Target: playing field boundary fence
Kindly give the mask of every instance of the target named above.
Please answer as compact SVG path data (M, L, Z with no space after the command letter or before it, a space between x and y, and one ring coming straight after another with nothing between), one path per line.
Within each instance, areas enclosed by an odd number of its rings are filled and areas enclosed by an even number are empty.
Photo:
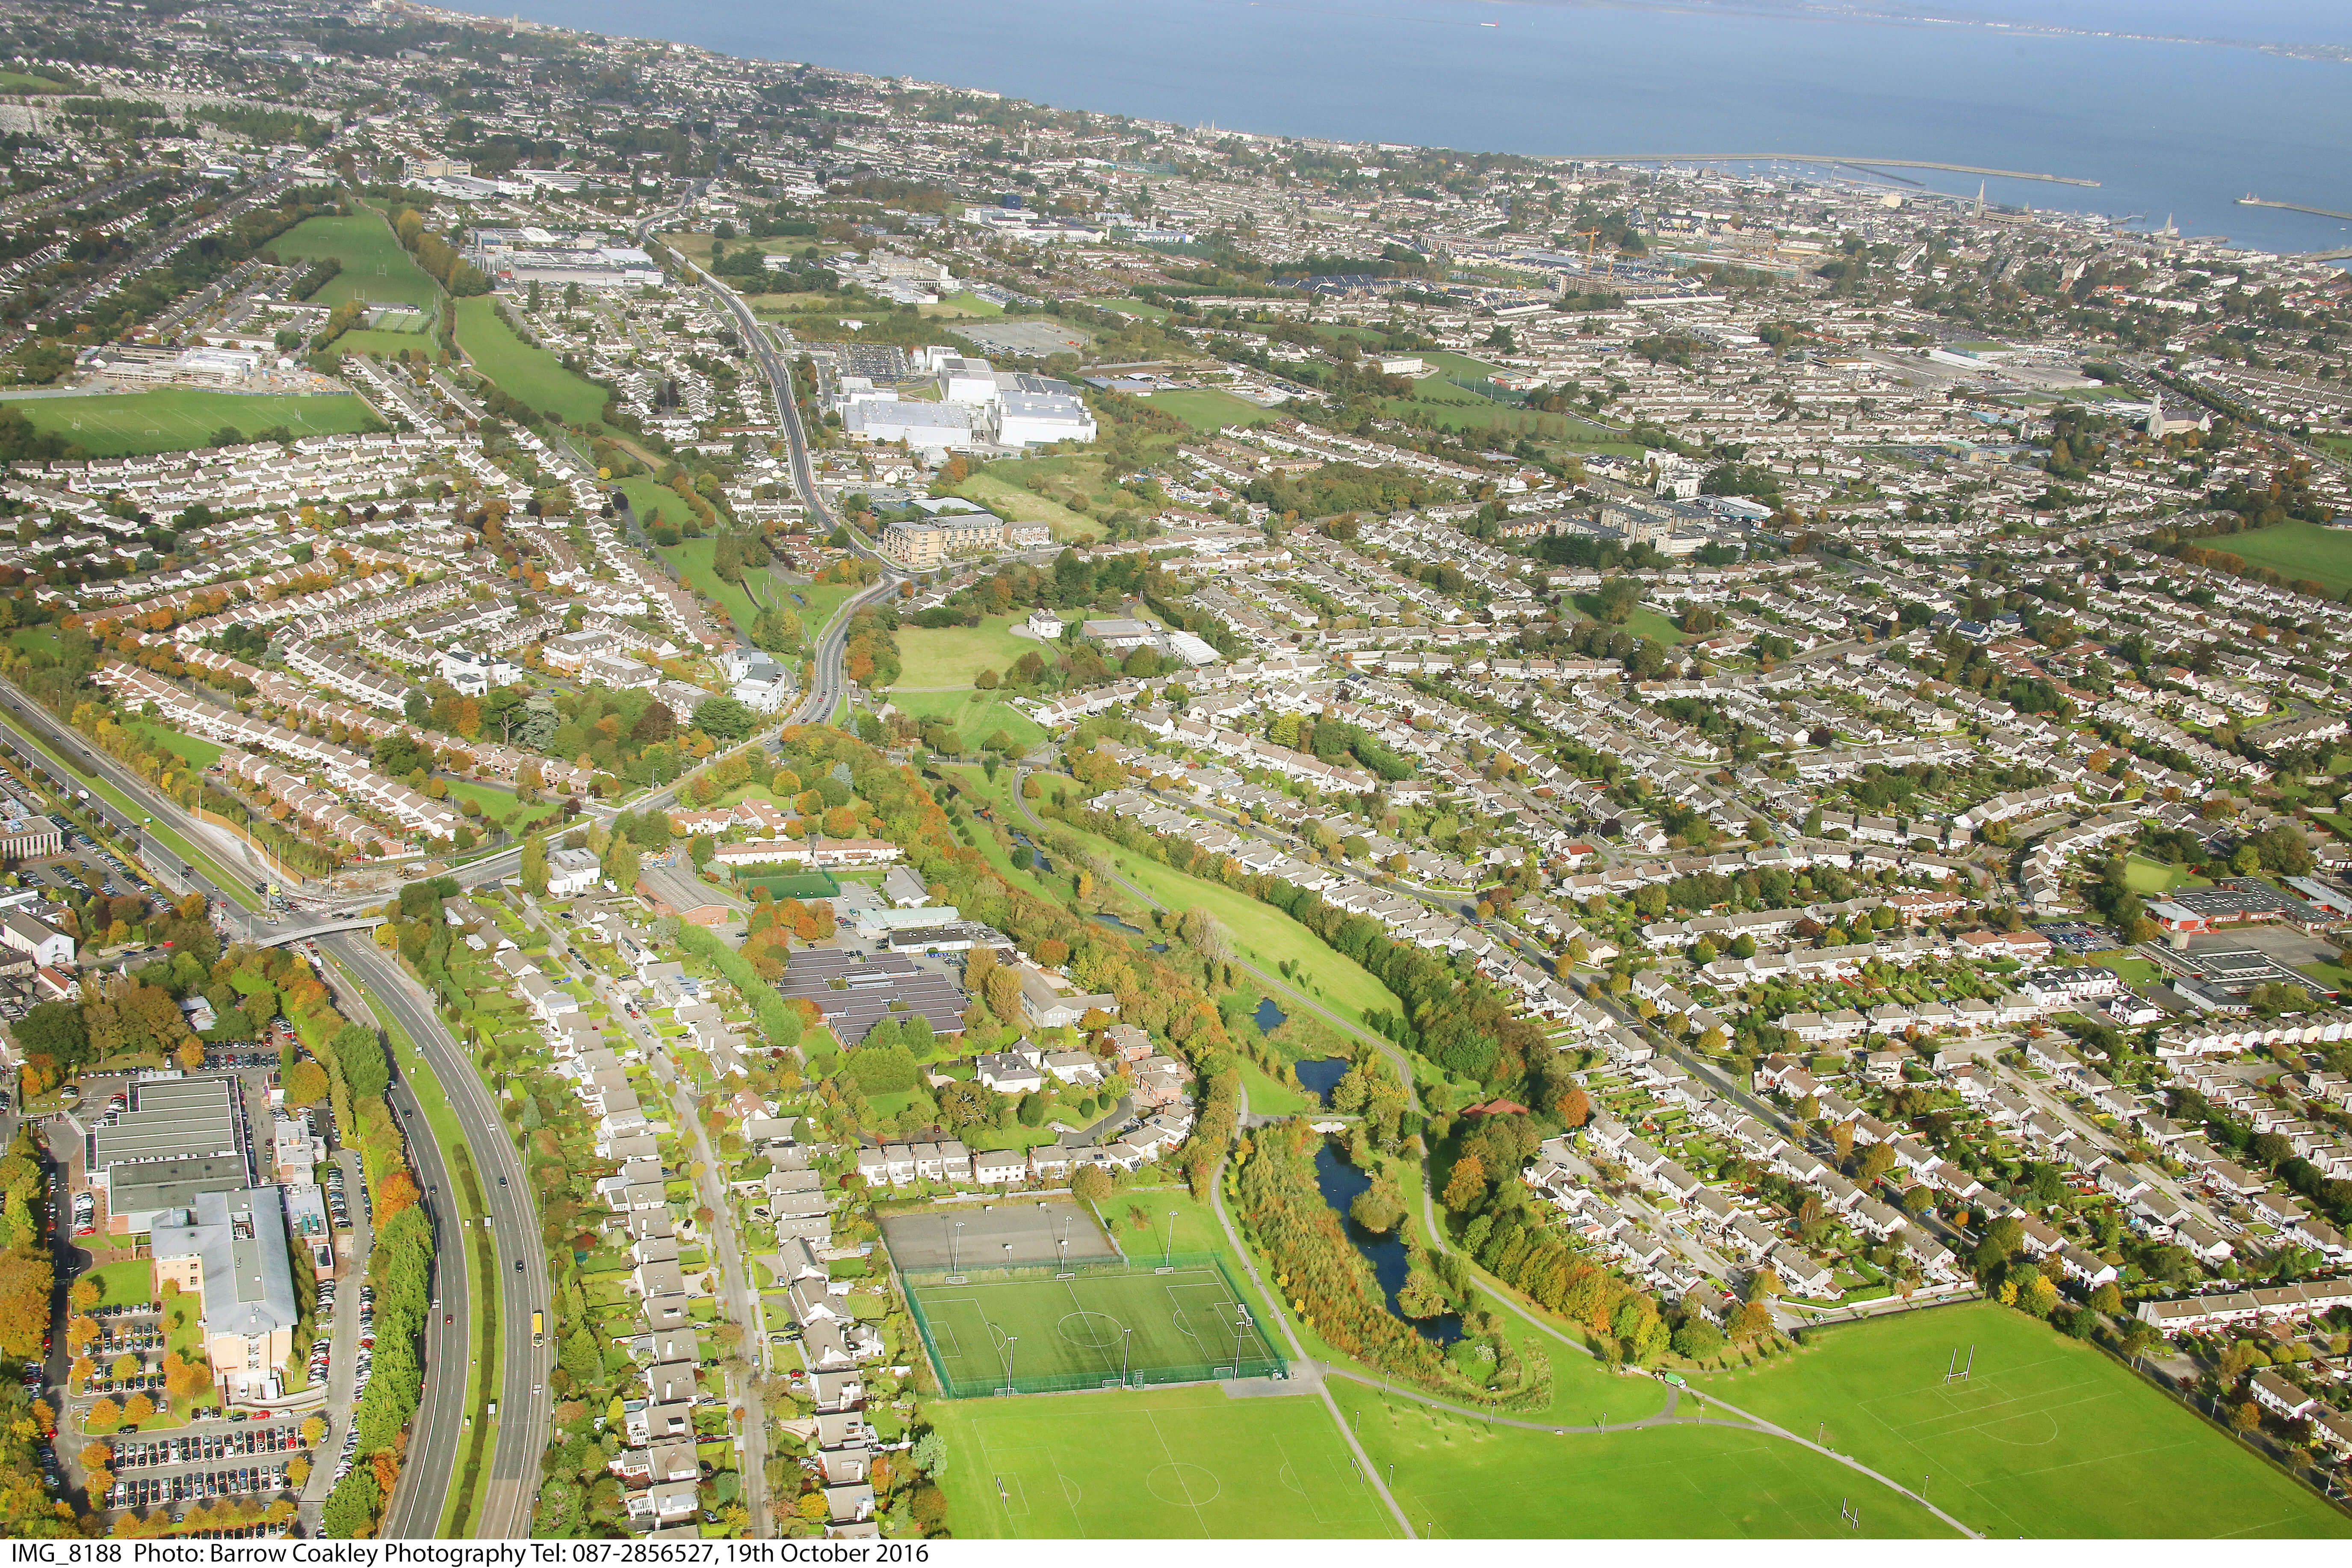
M984 1267L900 1268L897 1270L908 1307L944 1396L965 1398L1143 1387L1256 1378L1286 1378L1289 1371L1262 1324L1250 1323L1256 1350L1247 1351L1237 1343L1234 1357L1130 1365L1108 1376L1083 1373L1024 1373L983 1377L951 1375L923 1299L926 1291L978 1288L999 1284L1069 1282L1213 1272L1232 1302L1248 1301L1220 1256L1213 1253L1171 1253L1160 1257Z

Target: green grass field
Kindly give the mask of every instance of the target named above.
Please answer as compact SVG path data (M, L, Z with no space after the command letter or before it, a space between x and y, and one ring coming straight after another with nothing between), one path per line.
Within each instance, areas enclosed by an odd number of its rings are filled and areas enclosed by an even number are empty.
M1029 1390L1086 1388L1118 1383L1124 1372L1142 1380L1193 1381L1240 1365L1244 1375L1258 1375L1276 1359L1255 1312L1240 1306L1234 1288L1219 1268L1198 1263L1169 1272L1109 1273L965 1283L908 1283L908 1293L929 1324L929 1346L942 1385L958 1397L983 1396L1008 1384Z
M656 547L661 555L677 566L682 579L697 592L712 598L724 606L739 631L748 635L759 611L743 585L723 581L714 570L716 539L706 537L684 542L676 546ZM641 520L648 515L634 492L632 503L638 506ZM670 497L672 510L682 510L682 505L674 495ZM647 489L657 491L661 489L646 480Z
M2006 1308L1978 1304L1908 1313L1822 1331L1821 1346L1758 1372L1695 1379L1697 1385L1789 1430L1811 1434L1825 1424L1828 1445L1893 1478L1931 1477L1926 1496L1987 1537L2352 1537L2352 1521L2225 1435L2146 1385L2101 1352ZM1974 1375L1965 1384L1945 1384L1945 1371L1954 1350L1965 1360L1975 1346Z
M894 706L916 718L937 717L949 720L972 746L978 747L1000 728L1016 742L1028 747L1045 740L1047 731L997 692L972 690L914 691L895 689L889 696Z
M457 342L478 368L509 395L531 407L550 413L574 426L601 421L607 395L602 389L567 370L552 353L526 342L498 315L492 300L483 295L457 301Z
M1780 1438L1724 1426L1676 1425L1624 1432L1560 1436L1499 1426L1345 1386L1337 1393L1377 1471L1394 1464L1391 1490L1416 1529L1433 1538L1949 1538L1951 1531L1925 1510L1826 1458ZM1859 1510L1859 1531L1841 1519L1849 1503Z
M152 1261L143 1258L120 1261L101 1265L89 1271L85 1278L96 1283L101 1293L100 1305L121 1307L140 1305L156 1300Z
M13 405L37 428L79 445L90 457L137 456L210 447L221 428L233 426L245 437L282 425L298 436L364 432L382 427L357 395L247 395L195 389L168 388L142 393L20 400Z
M1002 672L1029 651L1050 657L1045 644L1012 636L1008 629L1024 617L1009 615L985 616L977 627L925 628L905 625L898 635L902 666L899 690L970 690L974 676L982 668Z
M1686 636L1664 615L1647 605L1636 604L1622 625L1634 637L1658 642L1669 647L1678 645ZM1574 595L1574 604L1587 616L1595 615L1599 601L1597 595Z
M945 1402L929 1407L955 1459L942 1476L956 1534L962 1539L1236 1539L1261 1538L1395 1539L1394 1520L1360 1475L1322 1401L1308 1397L1229 1399L1218 1387L1204 1387L1093 1394L1043 1400Z
M2271 567L2291 580L2309 579L2322 584L2333 596L2352 589L2352 530L2329 528L2314 523L2296 521L2204 542L2208 548L2237 555L2251 564Z
M439 288L401 246L386 222L373 211L364 209L348 216L317 216L307 219L271 244L282 261L290 262L333 258L341 262L342 269L312 298L316 303L332 306L355 299L374 302L412 304L431 311L439 299Z
M217 761L225 748L218 744L173 730L154 721L135 719L127 726L139 733L152 744L176 756L194 767L208 768Z
M1230 425L1254 425L1275 422L1281 415L1229 393L1208 387L1155 393L1149 400L1150 406L1179 417L1197 430L1214 430Z
M1103 530L1095 520L990 474L975 474L952 489L954 493L992 510L1014 521L1047 523L1057 540L1086 541L1098 537Z
M1296 984L1353 1023L1360 1025L1366 1009L1400 1010L1401 1005L1376 977L1331 948L1289 916L1237 890L1175 870L1092 835L1077 836L1114 858L1119 876L1171 910L1204 909L1224 927L1233 939L1237 955L1273 973L1283 960L1294 960L1303 972ZM1026 826L1016 807L1003 817L1009 824Z
M1242 1069L1243 1081L1247 1096L1249 1112L1265 1117L1296 1115L1320 1105L1311 1097L1274 1079L1254 1063L1244 1061Z
M2185 885L2208 885L2205 879L2194 876L2187 868L2150 860L2132 855L2126 861L2125 880L2129 890L2143 895L2158 895Z

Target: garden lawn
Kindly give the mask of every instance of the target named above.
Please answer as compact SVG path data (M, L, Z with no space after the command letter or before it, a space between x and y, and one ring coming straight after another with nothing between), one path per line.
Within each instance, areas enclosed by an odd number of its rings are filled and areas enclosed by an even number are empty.
M1150 406L1176 416L1198 430L1214 430L1229 425L1255 425L1273 422L1283 416L1275 411L1226 392L1208 387L1156 393L1148 400Z
M1023 618L1008 615L984 616L977 627L927 628L905 624L898 634L902 670L897 691L971 690L976 674L984 668L1002 672L1027 651L1049 657L1051 645L1012 636L1009 628Z
M1694 1384L1789 1430L1808 1433L1825 1423L1828 1445L1891 1477L1931 1476L1929 1498L1987 1537L2351 1537L2352 1522L2234 1440L2148 1386L2099 1351L2009 1309L1980 1303L1906 1313L1819 1331L1819 1345L1759 1372L1693 1378ZM1944 1373L1955 1350L1965 1362L1974 1347L1974 1375L1948 1386Z
M405 303L432 311L439 299L439 286L410 258L383 216L364 206L349 216L313 216L270 243L281 260L291 263L334 258L342 269L312 297L312 302L331 307L354 299L379 303ZM410 337L411 346L425 346L423 340Z
M1135 1393L1114 1392L1055 1397L934 1402L926 1408L957 1460L941 1476L954 1530L962 1539L1397 1538L1393 1519L1353 1469L1348 1450L1322 1402L1307 1396L1230 1400L1214 1385Z
M89 457L138 456L208 448L223 427L234 427L244 439L282 425L297 436L346 434L382 428L364 401L352 395L247 395L186 388L167 388L142 393L19 400L11 405L23 413L35 428L79 445Z
M601 420L607 395L603 389L567 370L552 353L524 342L497 313L490 297L479 296L456 301L457 342L477 367L517 400L572 425L584 426Z
M1362 1411L1355 1428L1377 1471L1393 1464L1392 1495L1419 1530L1439 1538L1948 1538L1952 1531L1927 1510L1828 1458L1782 1438L1727 1427L1684 1424L1612 1433L1559 1436L1497 1426L1396 1398L1344 1385L1335 1390L1345 1409ZM1840 1517L1849 1501L1860 1510L1858 1533Z
M100 1305L121 1307L146 1304L156 1300L152 1263L145 1259L132 1259L100 1265L83 1277L96 1282L101 1292Z
M2210 542L2210 548L2237 555L2250 564L2271 567L2290 580L2307 579L2320 583L2333 597L2352 590L2352 531L2295 521Z

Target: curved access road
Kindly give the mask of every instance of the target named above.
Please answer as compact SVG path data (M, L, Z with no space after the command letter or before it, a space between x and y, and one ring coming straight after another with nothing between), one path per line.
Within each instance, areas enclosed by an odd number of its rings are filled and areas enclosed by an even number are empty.
M477 1535L489 1539L528 1539L544 1447L551 1429L551 1396L546 1392L550 1351L531 1343L530 1317L550 1310L551 1293L541 1226L514 1144L478 1073L423 990L362 932L325 936L319 941L367 988L369 998L405 1031L443 1089L476 1162L493 1235L497 1276L488 1282L465 1279L466 1288L495 1289L499 1299L500 1346L498 1427L482 1488ZM433 1361L429 1337L425 1402L412 1430L412 1453L386 1517L413 1524L415 1537L434 1534L454 1476L454 1462L434 1470L418 1461L419 1453L455 1455L463 1427L465 1304L453 1305L445 1289L443 1312L457 1321L443 1327L445 1360ZM444 1258L455 1249L456 1233L445 1231L439 1251ZM445 1175L441 1184L455 1214L454 1192ZM437 1398L435 1384L450 1385Z

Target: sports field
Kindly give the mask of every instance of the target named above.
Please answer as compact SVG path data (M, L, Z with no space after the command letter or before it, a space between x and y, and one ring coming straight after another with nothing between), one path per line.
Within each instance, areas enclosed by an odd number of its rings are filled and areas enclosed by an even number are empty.
M2249 563L2273 568L2290 580L2307 579L2320 583L2333 595L2352 590L2352 530L2331 528L2310 522L2294 521L2238 534L2198 542L2208 549L2238 555Z
M383 218L364 208L350 216L315 216L305 220L271 244L282 261L292 262L334 258L342 269L313 297L313 302L331 307L354 299L376 302L412 304L430 311L436 303L440 289L405 251Z
M1560 1435L1501 1426L1343 1384L1334 1390L1379 1474L1393 1464L1391 1492L1417 1530L1433 1538L1949 1539L1953 1532L1927 1510L1825 1457L1781 1438L1732 1426L1679 1424L1613 1433Z
M456 301L457 342L478 368L518 401L579 426L600 421L608 396L603 389L565 369L554 354L524 342L499 315L491 299L482 295Z
M1022 1271L1024 1278L986 1279L978 1275L906 1277L906 1286L943 1387L955 1398L1002 1392L1055 1392L1133 1383L1160 1383L1269 1375L1281 1365L1263 1330L1214 1260L1195 1258L1163 1272L1144 1265L1132 1270L1076 1265L1070 1276L1055 1276L1050 1264Z
M949 1462L941 1477L956 1533L962 1539L1398 1538L1393 1519L1362 1479L1322 1402L1309 1396L1232 1399L1215 1386L1072 1395L1049 1401L940 1402L927 1410L948 1446Z
M1825 1426L1827 1445L1909 1485L1926 1474L1929 1499L1987 1537L2352 1536L2352 1521L2233 1440L2147 1385L2100 1352L2006 1308L1976 1304L1914 1312L1823 1331L1820 1344L1757 1372L1693 1379L1703 1394L1715 1394L1807 1437ZM1945 1382L1954 1352L1965 1362L1974 1346L1974 1370L1965 1383Z
M37 427L79 445L89 457L137 456L210 447L221 428L233 426L245 437L282 425L297 436L363 432L381 427L367 405L357 395L246 395L194 389L169 388L142 393L16 400L13 405Z

